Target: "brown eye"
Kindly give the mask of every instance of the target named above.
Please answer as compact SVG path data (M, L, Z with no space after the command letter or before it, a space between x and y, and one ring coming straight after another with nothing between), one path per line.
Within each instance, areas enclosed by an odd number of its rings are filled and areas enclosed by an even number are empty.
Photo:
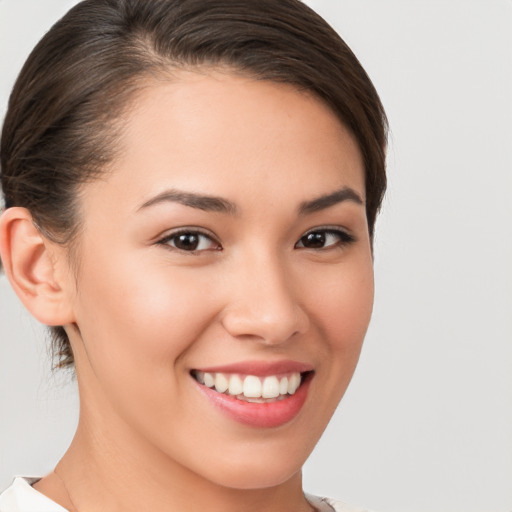
M179 249L184 250L197 250L200 242L200 237L196 234L190 233L186 233L188 234L183 234L179 235L174 238L174 246Z
M220 249L219 244L207 235L196 231L182 231L177 233L171 234L160 241L159 244L166 245L179 250L189 252L198 252L208 250L216 250Z
M302 236L295 246L296 248L315 249L324 249L344 245L354 241L354 238L346 232L339 230L329 230L326 229L322 230L318 230L312 231Z
M316 249L324 247L326 240L326 236L324 232L313 232L306 235L302 237L300 241L303 247Z

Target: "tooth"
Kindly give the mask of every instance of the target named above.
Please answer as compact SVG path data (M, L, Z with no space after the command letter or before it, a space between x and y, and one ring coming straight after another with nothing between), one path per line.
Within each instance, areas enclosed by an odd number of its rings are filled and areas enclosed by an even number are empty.
M258 377L249 375L244 379L243 388L243 393L246 397L251 398L257 398L261 397L262 386L261 381Z
M204 372L198 371L195 374L196 379L199 383L204 384Z
M210 388L214 387L215 381L215 380L212 374L208 373L204 373L204 385Z
M293 373L290 378L288 384L288 394L294 394L299 386L300 384L300 374L298 373Z
M287 377L283 377L280 381L279 388L279 393L282 395L284 395L288 393L288 379Z
M274 398L279 396L279 382L276 376L269 376L264 378L261 395L264 398Z
M233 375L230 377L229 384L229 394L235 396L239 395L243 393L243 383L241 379L238 375Z
M221 373L217 373L215 376L215 388L217 392L224 393L228 388L229 384L227 378Z
M245 401L251 403L266 403L264 402L266 401L261 398L248 398L246 397Z

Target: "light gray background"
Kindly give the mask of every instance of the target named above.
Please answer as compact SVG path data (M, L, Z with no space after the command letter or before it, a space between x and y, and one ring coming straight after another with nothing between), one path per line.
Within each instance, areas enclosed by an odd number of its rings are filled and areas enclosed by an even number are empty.
M392 130L389 157L389 191L377 229L375 270L377 290L374 316L355 378L325 435L305 468L305 487L311 492L329 495L384 512L512 511L512 0L312 0L308 3L325 16L347 41L372 77L388 112ZM76 423L77 400L73 384L66 384L65 375L50 375L43 331L25 313L2 276L0 284L0 489L8 485L13 474L40 474L50 470L69 443ZM46 29L75 2L71 0L0 0L0 116L4 113L9 90L26 55Z

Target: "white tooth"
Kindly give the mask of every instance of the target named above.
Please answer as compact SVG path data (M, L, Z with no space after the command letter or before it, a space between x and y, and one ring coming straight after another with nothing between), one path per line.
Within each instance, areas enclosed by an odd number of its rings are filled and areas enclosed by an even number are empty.
M204 372L198 371L195 374L196 379L199 383L204 384Z
M269 376L264 378L261 395L264 398L274 398L279 396L279 382L276 376Z
M215 380L213 375L209 373L204 373L204 385L210 388L214 387L215 383Z
M243 383L241 379L238 375L233 375L230 377L229 384L229 394L235 396L239 395L243 393Z
M290 378L288 384L288 394L289 394L293 395L296 391L300 384L300 374L298 373L293 373Z
M302 378L301 374L297 372L294 376L296 388L296 391L299 388L302 380Z
M215 376L215 388L217 392L224 393L228 388L229 384L227 378L221 373L217 373Z
M249 375L249 376L245 377L243 385L243 393L245 397L252 398L257 398L261 397L262 386L261 381L258 377Z
M288 379L287 377L283 377L280 381L279 388L279 393L282 395L284 395L288 393Z

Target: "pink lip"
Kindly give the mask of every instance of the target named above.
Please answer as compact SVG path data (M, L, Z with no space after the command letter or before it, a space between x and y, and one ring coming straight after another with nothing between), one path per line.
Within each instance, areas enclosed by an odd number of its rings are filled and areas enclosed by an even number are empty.
M297 372L301 373L311 371L313 370L313 366L310 364L287 360L283 360L279 361L270 362L256 361L248 361L219 366L195 369L203 372L214 373L234 373L246 375L264 376L273 375L278 375Z
M281 426L293 420L300 412L306 400L310 384L314 374L310 373L305 378L301 385L295 393L279 401L263 403L255 403L243 401L229 395L217 392L213 389L207 387L194 380L195 383L205 398L227 416L239 423L253 427L260 428L273 428ZM235 367L233 373L245 373L246 368L242 371ZM228 373L226 366L222 371ZM290 370L286 370L278 373L285 373Z

